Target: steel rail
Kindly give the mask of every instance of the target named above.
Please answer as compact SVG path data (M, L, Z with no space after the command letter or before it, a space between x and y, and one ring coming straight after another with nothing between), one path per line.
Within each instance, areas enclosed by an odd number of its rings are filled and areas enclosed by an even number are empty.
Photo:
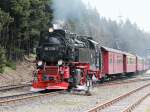
M146 94L146 95L142 97L133 104L132 105L128 107L124 110L121 112L132 112L141 102L142 104L142 100L143 101L148 97L150 96L150 93Z
M147 79L137 79L124 81L120 81L116 82L118 81L114 82L108 82L98 85L101 86L109 86L122 84L131 83L140 82L145 81L149 81L150 79L150 78L145 78Z
M7 91L8 90L20 88L27 87L31 86L31 84L21 84L19 85L15 85L5 86L1 86L0 88L0 92L3 91Z
M135 93L149 86L150 86L150 83L149 83L145 85L144 85L141 87L135 89L127 93L125 93L125 94L115 98L112 100L106 102L97 106L96 106L93 108L85 112L99 112L99 111L111 106L114 104L127 97L134 93Z
M40 94L32 92L26 93L15 95L3 97L0 98L0 105L11 103L13 103L24 100L36 98L39 97L37 98L41 97L50 96L55 96L61 93L62 92L64 91L56 91L58 92L53 92L42 94L38 93Z

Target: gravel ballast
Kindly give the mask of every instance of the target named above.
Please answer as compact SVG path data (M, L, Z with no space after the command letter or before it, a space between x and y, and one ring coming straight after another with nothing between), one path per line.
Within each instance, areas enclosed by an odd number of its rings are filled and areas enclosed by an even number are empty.
M82 95L74 95L70 93L61 94L56 96L50 97L39 98L27 101L22 102L17 104L2 106L0 106L0 112L2 111L3 112L84 112L89 109L93 107L98 104L100 104L116 97L130 91L143 85L149 82L150 81L147 81L143 82L138 82L126 84L121 85L117 85L98 87L93 89L92 92L92 96L85 96L81 94Z
M137 107L134 111L133 109L133 112L150 112L150 96L148 97L138 106Z

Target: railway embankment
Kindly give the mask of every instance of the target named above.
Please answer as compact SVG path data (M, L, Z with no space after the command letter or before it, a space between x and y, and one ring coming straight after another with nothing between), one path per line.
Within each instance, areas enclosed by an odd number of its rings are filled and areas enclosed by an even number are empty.
M6 68L4 73L2 74L0 74L0 84L1 86L16 85L24 83L29 82L32 80L32 73L34 69L34 65L33 63L25 62L21 62L22 63L18 63L16 66L16 70L14 70L10 68Z

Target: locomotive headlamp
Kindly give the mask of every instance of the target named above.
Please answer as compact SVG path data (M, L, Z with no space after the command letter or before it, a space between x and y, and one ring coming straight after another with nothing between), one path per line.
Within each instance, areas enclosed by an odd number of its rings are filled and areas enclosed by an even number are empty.
M54 31L53 28L49 28L49 32L53 32Z
M42 66L42 61L38 61L37 65L40 66Z
M63 61L62 60L58 60L58 64L59 66L63 64Z

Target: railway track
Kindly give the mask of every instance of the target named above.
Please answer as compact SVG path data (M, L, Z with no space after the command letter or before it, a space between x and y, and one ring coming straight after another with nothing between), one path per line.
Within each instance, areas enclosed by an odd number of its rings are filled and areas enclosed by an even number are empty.
M15 85L3 86L0 87L0 92L6 91L10 90L15 89L26 87L30 87L32 85L30 84L22 84L18 85Z
M123 80L119 81L116 81L112 82L114 81L109 82L105 82L102 84L99 85L102 86L108 86L120 84L131 83L137 82L140 81L145 81L150 80L150 78L145 78L147 79L137 79L125 81ZM14 89L26 87L30 87L32 85L30 84L21 84L19 85L15 85L5 86L1 86L0 88L0 92Z
M27 100L31 100L35 98L39 98L49 96L54 96L58 95L63 92L65 91L58 91L56 92L52 92L43 94L41 93L29 92L21 94L15 95L10 96L0 97L0 106L8 104L13 104L17 102Z
M150 96L150 93L146 94L146 95L142 97L134 103L128 107L124 110L121 112L130 112L134 110L138 105L148 97Z
M6 101L12 100L26 96L31 96L37 93L30 92L26 92L26 93L19 94L8 96L0 97L0 103L2 103Z
M65 94L67 92L65 91L56 91L58 92L53 92L42 94L40 93L28 92L20 94L12 95L13 96L8 96L0 97L0 105L11 103L12 103L23 100L36 98L39 97L51 96L55 96L61 93ZM136 79L127 81L111 82L107 82L103 84L99 85L101 86L105 86L112 85L120 84L131 83L141 81L145 81L150 80L150 79L146 78L148 79ZM10 87L8 86L0 87L0 91L8 90L24 87L31 86L30 84L26 85L22 84L23 85L15 85Z
M126 81L125 81L121 79L120 81L116 80L116 81L105 82L102 84L99 85L101 86L105 86L118 84L131 83L133 83L139 81L145 81L150 80L150 78L145 78L147 79L137 79ZM29 83L27 84L14 85L4 86L0 86L0 92L3 91L15 89L25 87L29 87L32 85Z
M142 79L138 79L126 80L122 80L116 81L106 82L102 84L98 85L101 86L110 86L123 84L132 83L145 81L149 81L150 79L150 78L146 78Z
M145 85L144 85L129 92L113 99L113 100L108 101L105 103L98 105L91 109L85 112L131 112L131 110L132 110L146 98L150 95L149 89L150 87L150 83L149 83Z

